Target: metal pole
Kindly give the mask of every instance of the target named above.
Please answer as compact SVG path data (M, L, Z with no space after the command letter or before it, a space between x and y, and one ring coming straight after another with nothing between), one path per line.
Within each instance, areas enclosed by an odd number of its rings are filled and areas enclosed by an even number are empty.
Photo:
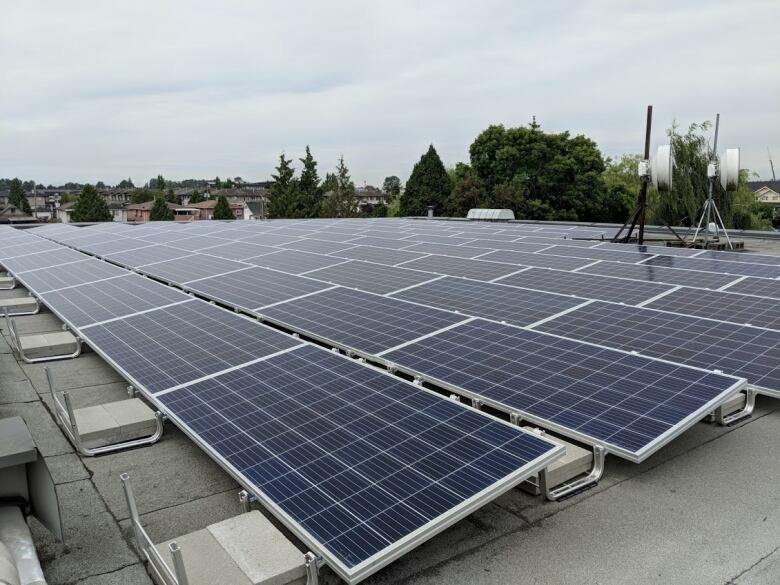
M169 543L169 550L172 556L174 566L174 570L178 585L187 585L189 583L180 547L176 542Z
M713 194L715 181L717 180L717 171L714 177L709 178L708 195L705 205L706 210L705 237L705 249L708 249L709 237L709 228L711 215L711 211L713 204ZM719 127L719 112L716 117L715 129L713 147L713 159L717 166L717 147Z
M639 206L640 210L639 223L639 236L638 241L639 245L643 245L645 224L646 199L647 195L647 178L643 178L640 190L640 199ZM644 150L644 160L649 160L650 156L650 143L653 105L647 105L646 132Z

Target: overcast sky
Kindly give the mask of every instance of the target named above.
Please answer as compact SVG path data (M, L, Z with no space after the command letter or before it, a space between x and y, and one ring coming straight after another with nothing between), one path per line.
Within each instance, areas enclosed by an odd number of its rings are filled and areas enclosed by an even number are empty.
M103 180L110 185L130 176L138 185L159 173L171 178L240 176L247 180L269 179L281 151L297 158L309 143L324 175L342 152L357 184L379 184L391 173L405 180L428 144L433 142L447 166L467 160L469 143L489 124L522 125L535 115L544 130L580 132L594 139L606 156L642 150L646 104L654 104L654 147L664 141L664 131L675 118L682 126L721 114L721 146L742 148L743 165L769 179L768 146L780 172L780 4L779 0L612 2L427 1L236 2L192 1L6 1L0 12L0 177L32 178L44 184Z

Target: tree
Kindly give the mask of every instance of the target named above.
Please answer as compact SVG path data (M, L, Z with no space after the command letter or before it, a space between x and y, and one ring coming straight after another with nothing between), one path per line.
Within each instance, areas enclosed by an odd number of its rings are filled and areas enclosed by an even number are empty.
M494 189L500 185L512 185L513 199L524 203L527 211L517 215L535 219L595 221L622 221L625 217L609 217L604 210L610 208L606 200L607 194L601 176L604 170L604 161L594 141L580 135L572 137L567 133L544 133L534 119L528 127L506 128L502 125L492 125L477 137L470 147L471 166L485 185L489 195L494 196ZM497 199L506 200L506 187Z
M223 187L229 189L233 187L233 182L229 177L224 183Z
M130 200L131 204L139 204L154 200L156 198L157 194L153 191L147 188L140 188L133 191L130 196Z
M400 214L406 216L418 216L427 215L427 206L433 206L436 212L443 213L447 199L452 191L452 183L443 164L434 147L431 144L428 150L414 167L403 194L400 198Z
M32 210L26 196L22 181L15 177L11 182L8 202L27 215L32 215Z
M193 191L193 192L189 199L189 203L191 204L198 203L205 201L205 199L203 195L199 193L197 189Z
M299 185L294 176L294 170L291 164L292 160L285 157L284 153L282 153L279 160L279 164L276 168L277 174L272 175L274 182L270 191L269 212L269 216L273 218L283 218L292 217L296 207L298 196Z
M92 185L88 184L84 186L76 202L70 219L74 222L103 222L112 221L113 218L105 200Z
M229 220L236 219L231 209L226 197L224 195L220 195L217 200L217 202L212 215L212 220Z
M170 221L174 220L174 212L168 207L168 203L163 196L157 196L154 200L154 204L151 209L150 216L150 221Z
M483 182L468 164L458 163L455 168L447 172L454 187L445 204L444 213L451 217L465 217L470 209L483 206L488 198L488 194Z
M400 179L396 176L389 176L384 179L384 181L382 189L385 194L392 197L396 197L400 195L401 191L401 183Z
M330 179L331 184L334 188L329 192L323 202L321 215L324 217L356 217L358 210L358 201L354 182L352 181L342 155L339 159L335 175ZM328 176L325 181L328 182Z
M156 186L155 186L159 191L164 192L166 187L166 181L162 175L158 174L156 181Z
M295 208L295 213L292 217L310 218L317 217L320 212L320 207L322 202L323 192L317 170L317 163L314 159L309 146L307 145L305 151L305 157L298 160L304 165L298 183L298 198Z
M219 177L220 176L216 176L215 181L215 189L218 190L222 188L222 182Z
M123 180L119 183L118 187L122 189L133 189L134 185L131 178L130 178Z
M95 188L98 189L105 189L106 187L105 183L103 181L99 181L95 184Z

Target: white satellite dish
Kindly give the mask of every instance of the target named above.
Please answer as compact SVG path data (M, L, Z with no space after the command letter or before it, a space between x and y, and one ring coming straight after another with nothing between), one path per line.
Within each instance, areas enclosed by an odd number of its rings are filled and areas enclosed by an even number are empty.
M728 149L721 158L720 171L720 181L724 190L729 191L735 191L738 187L740 167L740 148Z
M673 163L671 144L662 145L657 148L656 155L651 162L651 175L653 184L656 189L661 192L666 192L671 191L672 187Z

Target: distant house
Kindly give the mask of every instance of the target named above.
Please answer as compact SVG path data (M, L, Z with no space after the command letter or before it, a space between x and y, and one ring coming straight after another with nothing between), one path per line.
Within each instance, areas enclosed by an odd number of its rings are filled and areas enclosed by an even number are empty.
M112 214L112 220L115 222L126 222L128 214L128 206L124 203L112 202L108 202L107 205ZM72 201L58 206L56 210L56 215L61 223L72 223L72 213L75 206L76 202Z
M254 220L263 219L266 217L265 206L265 201L254 201L252 202L247 202L244 204L245 208L245 219Z
M13 205L7 204L0 209L0 224L10 224L33 223L37 223L38 220L34 217L25 213Z
M379 189L370 185L356 189L356 193L358 200L358 207L360 211L370 211L378 205L387 205L389 198L389 196Z
M198 203L191 204L187 207L199 210L199 215L198 219L203 220L210 220L212 217L214 209L217 203L216 198ZM245 206L244 202L229 201L229 205L234 215L235 219L241 220L245 219Z
M754 193L756 200L766 203L776 208L780 208L780 181L752 181L747 183L749 187Z
M154 200L142 203L128 205L126 209L126 221L131 222L146 222L150 221L151 210L154 205ZM184 206L171 203L167 203L168 208L174 212L174 221L195 221L200 219L200 210L192 206Z

